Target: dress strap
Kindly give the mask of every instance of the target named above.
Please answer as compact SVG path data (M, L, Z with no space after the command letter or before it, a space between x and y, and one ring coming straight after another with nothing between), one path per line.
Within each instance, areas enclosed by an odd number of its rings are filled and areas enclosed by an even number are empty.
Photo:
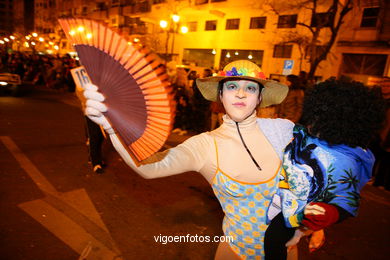
M216 155L217 169L219 169L219 161L218 148L217 143L215 137L213 137L216 151Z

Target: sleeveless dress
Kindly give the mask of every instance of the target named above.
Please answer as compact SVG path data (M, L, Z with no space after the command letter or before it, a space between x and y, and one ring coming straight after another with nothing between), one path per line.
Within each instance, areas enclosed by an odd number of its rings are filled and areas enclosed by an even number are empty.
M214 140L216 150L217 166L217 171L212 183L212 188L221 205L225 215L222 228L225 236L231 236L234 240L229 242L232 249L241 259L260 259L264 258L264 247L263 247L265 232L268 226L266 223L266 214L271 200L277 189L277 184L278 173L281 167L279 166L278 171L267 181L256 183L247 183L236 180L230 177L219 168L218 149L216 141Z

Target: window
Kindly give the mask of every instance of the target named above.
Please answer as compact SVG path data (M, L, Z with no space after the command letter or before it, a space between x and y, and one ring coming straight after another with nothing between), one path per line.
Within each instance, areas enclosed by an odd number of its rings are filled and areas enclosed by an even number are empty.
M315 13L314 17L313 15L312 18L311 23L311 27L330 27L332 26L331 21L331 14L329 13Z
M219 64L222 68L229 63L233 61L240 60L250 60L256 64L261 67L263 58L264 51L262 50L253 50L233 49L222 49L221 52L220 64Z
M212 49L184 49L183 56L183 64L195 64L196 66L205 67L209 67L209 68L214 66L214 62L215 56L216 55L212 54Z
M342 73L351 74L357 74L370 75L383 76L385 69L387 59L387 55L369 54L343 54L343 60L341 68Z
M195 4L198 5L206 4L210 1L208 0L195 0ZM221 2L225 2L227 0L211 0L211 3Z
M280 15L278 21L277 29L278 28L295 28L296 26L297 19L297 15Z
M189 31L190 32L196 32L197 30L197 22L188 22L187 24Z
M293 45L276 45L274 46L274 50L273 57L276 58L291 58L292 50Z
M134 5L133 4L131 13L141 13L150 12L151 10L151 6L152 6L149 1L136 1Z
M206 31L215 30L216 30L217 24L217 20L209 20L211 21L206 21L205 28Z
M100 3L96 3L96 9L99 11L107 10L107 7L104 2L98 2Z
M208 0L195 0L195 5L207 4L208 2Z
M313 52L312 54L308 46L306 49L306 54L305 58L308 58L312 56L313 55L314 55L314 59L319 57L325 50L327 47L324 45L316 45L314 49L313 48Z
M261 29L265 28L266 22L266 17L251 17L250 24L250 29Z
M226 22L226 30L235 30L239 29L240 19L227 19Z
M374 8L366 8L364 9L361 23L360 27L376 27L380 8L378 7Z

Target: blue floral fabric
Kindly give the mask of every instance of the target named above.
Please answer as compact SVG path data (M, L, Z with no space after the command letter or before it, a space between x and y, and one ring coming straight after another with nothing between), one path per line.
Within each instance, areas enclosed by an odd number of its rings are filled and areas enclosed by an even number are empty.
M361 190L371 177L372 169L375 159L371 151L363 149L359 147L351 147L344 145L330 145L325 141L313 136L309 135L304 127L296 125L293 131L294 138L290 144L286 147L283 159L283 169L280 177L279 186L280 186L279 195L281 199L281 208L288 227L298 227L303 217L303 211L306 204L313 201L318 202L322 202L339 206L355 216L358 210Z

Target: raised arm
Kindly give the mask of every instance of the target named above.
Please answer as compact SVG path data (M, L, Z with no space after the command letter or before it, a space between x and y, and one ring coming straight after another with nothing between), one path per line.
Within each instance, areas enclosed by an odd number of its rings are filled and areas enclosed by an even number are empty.
M100 93L98 91L97 87L93 85L87 85L84 95L87 99L86 106L86 115L93 121L98 124L100 124L109 135L113 145L116 150L128 166L141 176L148 179L169 176L189 171L199 171L205 163L208 154L207 147L208 139L206 134L202 134L191 138L176 147L167 150L163 152L157 153L142 162L141 166L137 166L127 150L120 141L119 138L110 124L102 113L107 111L107 107L104 103L104 96Z

